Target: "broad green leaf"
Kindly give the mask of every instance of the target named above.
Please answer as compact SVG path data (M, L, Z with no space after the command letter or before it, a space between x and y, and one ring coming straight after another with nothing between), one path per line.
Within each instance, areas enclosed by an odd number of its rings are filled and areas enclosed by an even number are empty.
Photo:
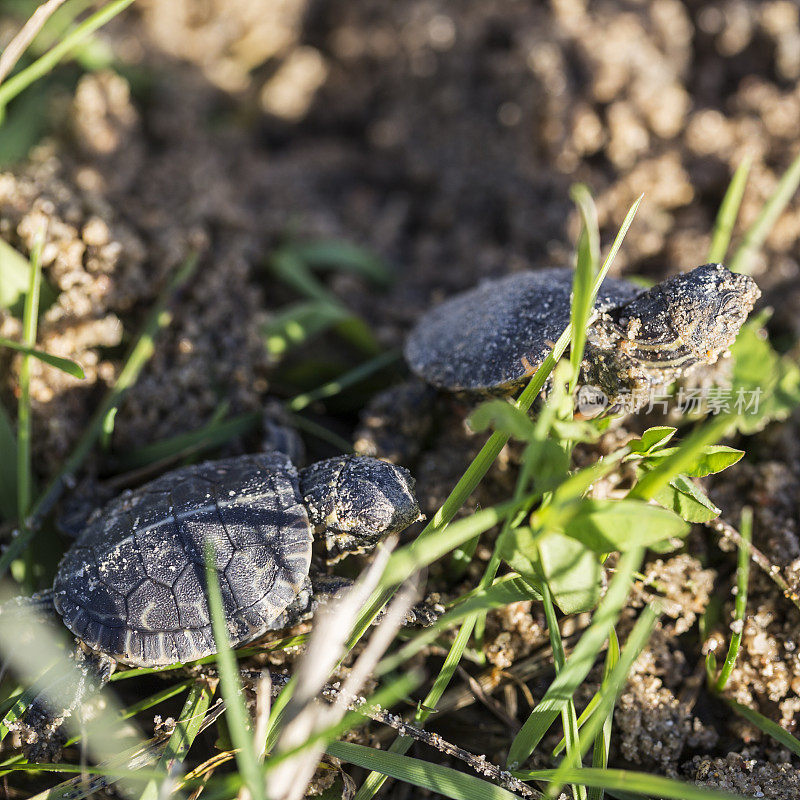
M523 462L531 472L535 489L538 494L553 490L564 482L569 473L570 461L569 454L562 444L554 439L548 438L546 439L533 441L526 447L523 458Z
M606 500L598 499L584 499L577 504L571 514L562 520L561 530L568 536L581 542L596 553L603 553L647 547L651 544L677 536L684 536L688 531L688 525L672 511L635 499ZM548 507L535 514L537 522L549 528Z
M541 572L551 590L554 602L564 614L573 614L590 610L596 606L599 599L601 576L601 567L597 555L577 540L556 532L547 532L538 538L538 546Z
M778 355L771 346L762 327L768 315L760 314L748 321L742 328L731 349L734 359L732 400L740 402L742 409L736 425L742 433L752 433L763 429L770 421L784 419L800 404L800 369L789 357Z
M640 438L629 441L628 446L632 455L628 459L636 457L632 454L648 455L659 448L664 447L674 435L677 429L670 426L658 426L647 429Z
M705 448L698 455L694 464L684 470L684 474L690 477L700 478L721 472L739 461L744 456L744 451L722 445L710 445ZM665 458L677 452L678 447L666 448L648 456L648 460L652 463L656 463L658 459Z
M596 420L580 420L574 419L570 420L554 419L552 423L551 430L556 438L561 441L566 441L592 443L597 441L600 437L601 431Z
M653 499L666 509L670 509L683 519L691 523L704 523L717 518L721 512L700 489L686 475L680 475L670 481L669 485L657 492Z
M533 422L526 412L505 400L497 399L485 402L478 406L470 416L468 421L470 428L477 433L490 428L506 434L510 437L522 441L529 441L535 437L535 428Z
M7 309L16 316L21 316L25 298L30 280L31 265L29 260L6 242L0 238L0 308ZM42 281L40 297L40 311L48 307L54 301L56 294L46 282Z
M72 360L56 356L50 354L5 338L0 337L0 347L6 347L33 357L48 365L68 374L78 379L84 379L85 375L81 366Z
M499 545L501 558L517 572L529 579L538 578L539 572L537 568L539 559L538 542L543 534L534 532L530 527L522 526L508 531Z
M628 494L628 498L647 500L651 499L675 477L689 469L695 464L705 448L719 440L735 424L735 418L728 414L720 414L713 417L691 433L671 455L663 459L659 459L652 469L646 470Z

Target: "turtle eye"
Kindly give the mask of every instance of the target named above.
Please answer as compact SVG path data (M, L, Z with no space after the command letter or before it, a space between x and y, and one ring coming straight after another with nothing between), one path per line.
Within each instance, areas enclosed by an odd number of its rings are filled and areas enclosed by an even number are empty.
M718 314L725 316L738 316L741 310L741 307L735 292L728 292L723 297L720 303Z

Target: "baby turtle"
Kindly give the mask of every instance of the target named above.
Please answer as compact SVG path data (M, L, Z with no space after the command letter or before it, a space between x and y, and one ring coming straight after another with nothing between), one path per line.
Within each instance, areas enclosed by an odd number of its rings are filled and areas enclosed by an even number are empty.
M581 382L601 390L612 404L624 397L643 398L651 386L667 384L694 365L713 363L731 344L761 293L752 278L731 272L720 264L708 264L668 279L646 291L622 279L606 279L600 289L588 334ZM413 373L438 389L474 394L509 394L521 386L533 375L570 321L570 301L574 273L571 269L557 268L516 273L484 283L444 302L425 313L407 339L404 355Z
M205 546L212 546L230 641L234 648L272 630L292 625L308 615L321 594L333 594L349 582L310 574L313 533L322 532L333 555L367 551L390 533L401 531L420 517L412 476L403 468L373 458L356 456L333 457L298 471L285 454L273 452L208 462L175 470L133 491L125 492L96 513L62 559L51 591L30 599L33 603L54 609L79 642L78 665L93 683L104 683L117 663L153 667L194 660L217 652L206 597ZM60 710L46 708L47 700L37 700L28 716L28 726L38 734L52 732L78 704L85 689L78 686Z

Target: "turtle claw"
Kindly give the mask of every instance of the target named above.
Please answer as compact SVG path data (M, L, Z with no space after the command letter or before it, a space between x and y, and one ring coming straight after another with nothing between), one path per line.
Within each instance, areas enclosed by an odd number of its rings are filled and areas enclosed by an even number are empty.
M23 754L29 763L53 763L61 760L63 749L67 739L63 726L53 727L48 720L44 720L44 724L40 726L37 720L20 725L18 729L22 743Z

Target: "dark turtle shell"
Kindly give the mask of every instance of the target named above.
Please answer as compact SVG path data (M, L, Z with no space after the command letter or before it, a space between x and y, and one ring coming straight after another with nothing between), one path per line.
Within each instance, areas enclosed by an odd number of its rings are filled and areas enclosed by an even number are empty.
M54 604L68 628L88 646L125 663L142 666L157 666L196 659L216 652L206 598L204 548L206 541L213 546L229 636L234 647L262 634L298 594L309 572L313 532L298 489L298 473L285 454L269 453L211 462L176 470L112 501L86 529L66 554L59 567L54 584Z
M489 280L440 304L424 314L405 342L405 357L412 371L428 383L445 390L478 393L507 393L530 377L541 364L570 321L570 300L574 271L567 268L554 268L531 272L520 272L495 280ZM595 304L596 309L602 312L627 302L641 292L641 288L624 280L607 278L602 285Z

